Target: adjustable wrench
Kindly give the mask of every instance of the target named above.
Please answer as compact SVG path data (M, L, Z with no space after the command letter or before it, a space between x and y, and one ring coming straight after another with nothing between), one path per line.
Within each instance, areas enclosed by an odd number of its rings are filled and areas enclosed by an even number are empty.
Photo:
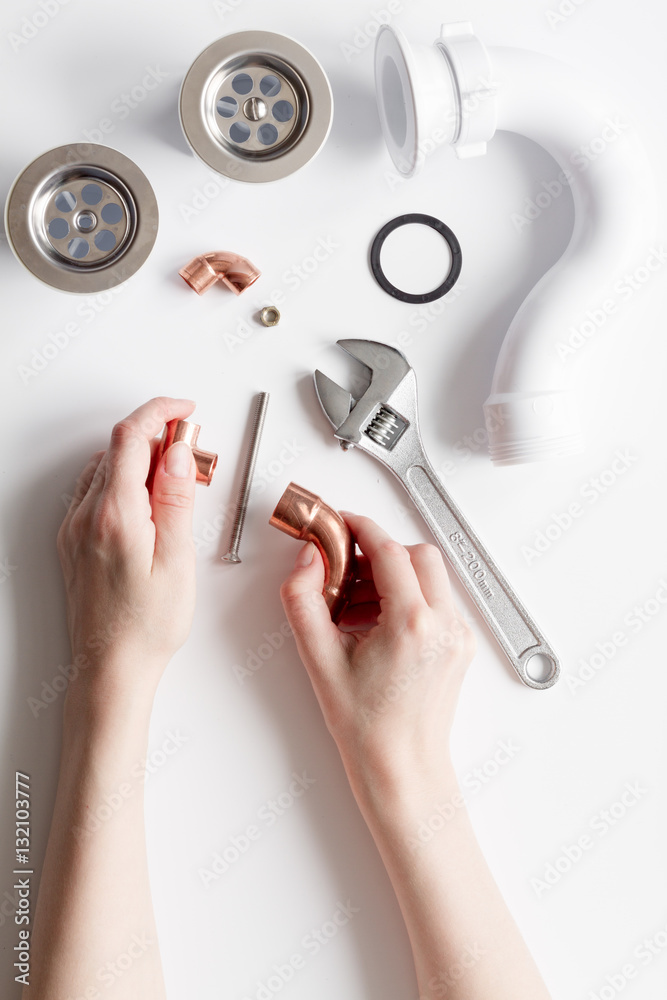
M335 436L345 450L355 446L367 452L388 467L402 483L523 683L535 689L547 689L557 681L560 671L559 662L553 650L443 486L425 453L419 429L416 376L403 354L388 345L368 340L348 339L338 341L338 345L371 372L370 385L356 402L351 394L318 370L314 376L317 395L324 412L335 430ZM548 666L548 675L540 680L528 673L527 664L537 655L537 664Z

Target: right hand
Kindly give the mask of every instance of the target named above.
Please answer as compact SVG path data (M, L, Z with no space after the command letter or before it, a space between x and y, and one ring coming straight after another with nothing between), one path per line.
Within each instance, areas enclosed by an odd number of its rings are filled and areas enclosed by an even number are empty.
M333 623L323 596L324 566L317 548L310 542L300 552L293 570L281 588L282 601L302 659L310 677L328 727L337 744L349 775L410 779L425 769L438 771L449 761L449 736L462 680L476 648L472 631L454 605L448 574L440 550L433 545L401 546L368 518L345 514L345 519L361 550L356 581L350 591L351 601L338 626Z

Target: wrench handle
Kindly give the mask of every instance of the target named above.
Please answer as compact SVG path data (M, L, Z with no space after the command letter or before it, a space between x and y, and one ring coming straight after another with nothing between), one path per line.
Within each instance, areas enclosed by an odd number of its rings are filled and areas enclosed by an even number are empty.
M537 689L548 689L557 681L560 671L560 664L552 648L516 595L505 578L443 486L424 455L419 462L410 465L400 477L414 503L446 556L521 680L524 684ZM549 661L550 672L545 679L535 679L528 673L527 664L536 655Z

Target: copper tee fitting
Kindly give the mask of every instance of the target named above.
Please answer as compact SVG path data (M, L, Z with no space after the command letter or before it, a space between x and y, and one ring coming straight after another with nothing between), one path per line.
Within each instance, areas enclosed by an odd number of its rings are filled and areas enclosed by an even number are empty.
M218 280L233 292L238 295L257 280L261 274L245 257L229 252L213 252L196 257L178 272L193 290L201 295Z
M196 447L201 425L182 420L172 420L166 424L160 441L155 453L148 478L147 485L150 492L155 471L160 460L164 453L174 442L183 441L191 447L196 466L196 482L201 484L210 485L217 462L218 455Z
M294 483L290 483L277 505L269 523L294 538L313 542L321 553L325 569L324 596L334 622L339 620L348 602L346 590L354 579L355 563L355 544L349 529L340 514L322 501L319 497Z

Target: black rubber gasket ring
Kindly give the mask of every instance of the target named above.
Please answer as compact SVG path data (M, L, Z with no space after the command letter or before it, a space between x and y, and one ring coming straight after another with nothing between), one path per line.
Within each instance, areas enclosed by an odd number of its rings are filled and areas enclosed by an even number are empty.
M371 268L376 281L385 292L402 301L410 303L423 304L434 301L442 297L454 287L460 275L462 267L462 253L460 244L454 233L446 224L434 217L418 213L401 215L385 224L376 235L371 246L370 257ZM421 224L432 228L440 234L449 246L451 257L451 267L443 283L431 292L420 294L407 293L398 288L389 281L382 270L380 259L382 248L386 239L395 229L409 224Z

